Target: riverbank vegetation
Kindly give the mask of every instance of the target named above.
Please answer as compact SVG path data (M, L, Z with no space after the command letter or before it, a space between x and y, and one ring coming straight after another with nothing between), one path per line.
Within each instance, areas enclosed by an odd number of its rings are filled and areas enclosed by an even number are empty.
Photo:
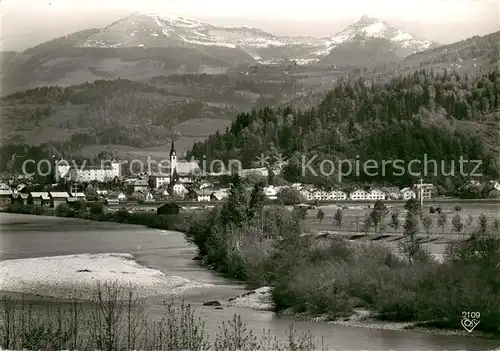
M343 240L312 237L304 226L303 213L299 210L291 211L283 207L262 208L260 189L256 185L251 194L245 192L237 176L232 183L229 200L226 204L209 212L207 216L193 222L187 232L188 239L198 246L200 258L204 263L223 274L247 282L251 287L270 286L276 312L327 316L332 319L350 316L356 307L372 310L376 318L389 321L415 321L446 328L460 329L463 310L481 312L481 322L476 329L494 333L500 333L500 237L497 226L490 223L482 216L478 226L468 240L448 245L443 262L438 262L418 240L422 211L417 201L411 201L406 205L407 215L401 225L404 229L404 239L398 245L398 251L382 245L354 245ZM389 213L383 202L378 202L366 219L367 225L377 228Z
M444 328L461 329L462 312L478 312L482 315L477 330L496 334L500 334L500 226L498 221L491 222L484 216L467 226L469 235L463 230L466 226L458 213L452 220L456 233L468 239L448 245L442 262L437 261L421 242L422 235L429 231L427 216L415 200L410 201L405 205L406 217L402 220L391 214L384 202L378 201L365 219L365 227L381 234L392 234L395 228L403 228L404 239L395 244L355 244L344 240L310 235L304 219L305 211L299 208L291 210L283 206L264 206L263 184L256 184L250 193L241 179L236 175L232 180L228 202L211 210L159 216L153 213L130 213L124 210L106 213L100 205L95 204L87 210L58 206L56 215L133 224L185 232L188 240L198 248L198 257L203 264L228 277L246 282L250 288L270 286L275 312L324 317L335 319L348 317L358 308L370 310L375 318L386 321L415 322ZM335 215L336 224L342 223L342 211Z
M160 320L152 320L149 315L145 301L135 297L132 289L128 287L120 287L114 282L96 284L92 301L70 300L66 303L62 302L52 303L48 301L36 304L22 298L4 296L0 301L0 345L2 349L19 350L104 350L108 351L127 350L214 350L221 351L286 350L303 351L326 350L325 346L315 340L310 333L298 333L291 325L288 331L288 341L284 343L271 336L269 331L258 337L246 325L238 315L218 326L218 332L212 340L208 337L204 322L195 316L195 311L190 305L183 303L165 302L164 315Z
M125 209L121 209L114 211L106 211L103 204L98 202L94 202L89 206L83 201L78 201L71 205L64 203L57 205L56 208L49 208L44 206L34 205L25 205L17 203L10 204L6 207L5 212L12 213L51 216L56 216L66 218L75 218L98 221L114 222L124 224L141 225L153 228L168 230L174 230L184 232L188 230L190 222L195 215L191 213L183 213L176 215L157 215L156 212L130 212Z

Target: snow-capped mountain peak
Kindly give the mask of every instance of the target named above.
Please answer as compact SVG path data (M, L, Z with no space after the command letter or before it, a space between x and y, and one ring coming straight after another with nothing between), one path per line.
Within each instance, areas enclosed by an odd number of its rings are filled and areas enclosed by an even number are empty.
M146 12L142 12L126 17L112 24L84 42L82 46L91 47L164 47L202 45L235 48L240 46L256 47L279 46L286 45L272 34L256 29L244 27L220 27L182 16L162 15Z
M361 16L361 17L358 21L358 23L372 24L380 21L378 19L365 14Z
M138 13L139 16L146 16L154 19L157 24L161 27L167 24L177 27L195 28L204 27L204 24L194 19L186 17L173 15L163 15L161 16L157 14L148 12L144 12L142 13Z
M326 38L286 37L277 36L259 29L245 26L236 27L232 26L217 26L188 17L172 15L164 15L148 12L139 12L126 17L111 24L83 41L79 46L88 47L113 48L159 48L163 47L176 48L194 48L198 50L207 51L209 47L215 47L231 49L238 51L237 55L247 56L251 60L267 63L289 59L301 63L316 61L327 55L340 44L348 42L362 42L371 38L381 38L393 43L397 50L403 48L402 56L426 49L432 45L431 41L417 39L412 35L392 27L387 23L376 18L364 15L356 22L350 25L341 32Z
M360 19L343 30L325 39L330 43L330 49L331 49L340 44L352 40L364 40L372 38L377 38L386 39L392 42L399 47L410 50L410 53L425 50L435 44L431 41L423 39L419 39L408 33L402 31L393 27L386 22L376 18L365 15L363 15Z

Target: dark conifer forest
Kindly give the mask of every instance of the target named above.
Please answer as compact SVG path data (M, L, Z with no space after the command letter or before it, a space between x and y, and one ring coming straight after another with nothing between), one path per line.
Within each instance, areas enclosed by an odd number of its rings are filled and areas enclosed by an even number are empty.
M410 74L394 78L388 84L377 84L362 78L341 82L327 94L318 106L304 111L293 111L289 108L279 109L264 108L250 113L241 113L225 132L213 135L207 140L194 145L191 155L200 160L205 155L208 160L219 159L226 161L230 159L239 159L245 167L251 167L262 153L270 156L280 154L288 159L289 163L284 170L285 179L291 181L310 181L331 187L338 182L338 177L316 176L312 174L302 175L301 167L303 156L308 160L316 156L315 165L322 160L358 159L362 162L371 159L378 161L399 159L408 162L415 159L421 160L425 158L438 161L438 169L435 173L430 165L426 177L446 186L469 174L476 166L471 163L464 163L464 172L458 172L460 156L465 160L479 160L483 163L477 173L487 177L498 177L498 167L495 160L498 142L500 75L497 71L474 76L447 71L437 73L423 69ZM388 165L383 174L372 175L362 174L350 176L350 180L371 183L397 183L404 185L415 181L415 176L407 174L396 176ZM417 166L412 168L414 174L418 170Z

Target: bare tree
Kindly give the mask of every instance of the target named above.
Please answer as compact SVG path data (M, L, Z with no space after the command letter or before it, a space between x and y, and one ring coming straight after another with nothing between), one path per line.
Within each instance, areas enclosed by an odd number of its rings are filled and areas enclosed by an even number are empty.
M399 248L402 253L408 260L409 264L413 264L418 254L421 250L421 246L417 239L418 231L418 220L417 213L410 210L407 214L404 225L403 224L404 232L404 237L402 241L399 245Z
M382 223L382 222L388 213L389 211L387 207L382 201L378 200L377 200L374 205L372 212L370 214L371 220L376 231L380 231L380 227Z
M319 209L317 213L317 218L320 222L321 224L323 220L325 216L325 215L324 211L321 209Z
M452 223L454 231L458 234L460 234L462 231L464 227L464 224L460 215L458 214L452 218Z
M337 226L340 228L342 227L343 217L343 213L342 209L338 208L334 216L334 220Z
M422 224L427 235L428 238L430 236L430 232L433 225L432 217L431 217L428 215L427 215L422 218Z
M485 214L481 214L479 218L479 225L480 229L479 230L481 235L485 235L487 233L488 229L488 220Z
M438 226L441 227L442 231L442 234L444 234L444 229L448 221L448 219L446 213L441 213L438 218Z
M466 222L466 227L470 229L473 227L474 223L474 217L470 214L469 214L467 219Z
M398 211L394 211L391 215L391 220L389 226L393 228L395 232L396 233L399 228L401 224L399 218L399 213Z

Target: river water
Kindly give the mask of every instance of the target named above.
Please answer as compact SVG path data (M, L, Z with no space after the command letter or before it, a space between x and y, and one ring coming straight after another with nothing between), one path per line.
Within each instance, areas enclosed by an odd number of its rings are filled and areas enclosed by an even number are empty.
M183 298L195 307L198 315L205 321L207 332L211 334L216 332L218 324L231 318L235 313L240 314L250 328L258 335L261 330L269 330L280 339L286 338L286 331L291 321L298 331L311 331L318 339L322 337L329 349L349 350L487 350L500 346L500 342L470 337L437 335L414 331L390 331L333 325L328 323L296 321L289 317L279 317L270 312L253 310L245 308L225 306L224 302L246 291L243 286L217 276L209 270L201 267L193 259L197 250L188 244L181 233L161 231L137 226L50 217L8 214L2 213L0 217L0 261L27 258L89 253L93 254L106 253L130 253L139 264L159 270L168 275L184 277L196 281L211 284L210 288L197 288L184 293ZM159 317L162 312L162 301L154 298L151 302L151 312L154 317ZM206 300L220 300L225 308L221 310L200 306Z

